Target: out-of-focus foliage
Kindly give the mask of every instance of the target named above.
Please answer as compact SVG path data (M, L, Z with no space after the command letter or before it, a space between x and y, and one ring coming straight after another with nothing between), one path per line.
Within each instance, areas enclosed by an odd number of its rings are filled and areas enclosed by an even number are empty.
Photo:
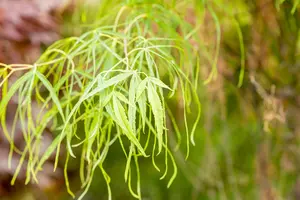
M300 64L298 60L300 51L300 10L297 9L299 1L285 0L272 1L258 0L247 1L239 0L227 1L223 0L207 1L105 1L80 6L67 27L72 29L73 34L78 35L97 27L114 24L114 17L126 3L125 16L131 11L151 13L152 20L159 18L154 8L158 5L167 9L162 15L169 26L162 30L156 26L150 27L159 34L163 31L175 37L184 37L187 43L193 45L194 51L191 55L191 60L185 60L187 66L199 67L196 87L202 106L201 122L195 133L196 146L190 148L190 157L185 161L187 143L183 139L180 147L176 152L177 140L176 130L184 132L183 103L179 98L175 100L167 100L168 108L174 113L167 120L169 143L178 166L178 174L172 186L167 190L167 180L159 180L159 175L147 158L140 159L141 193L144 199L271 199L300 199L299 159L300 155L299 140L300 120ZM111 179L111 188L114 199L133 199L123 179L126 159L118 145L112 145L104 166ZM105 182L100 170L95 172L93 181L85 199L107 199L108 195ZM159 158L155 161L158 166L164 166L164 159ZM79 170L76 162L70 164L73 171ZM79 177L73 175L70 182L79 182ZM171 120L176 120L178 127L172 125ZM183 20L187 23L182 26L177 23ZM190 113L196 117L196 113L192 107ZM62 199L69 197L62 195Z

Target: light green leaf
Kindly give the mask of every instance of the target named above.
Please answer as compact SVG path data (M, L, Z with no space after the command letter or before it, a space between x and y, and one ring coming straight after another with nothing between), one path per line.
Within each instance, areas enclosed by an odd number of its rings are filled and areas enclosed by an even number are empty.
M158 153L160 153L162 149L163 143L163 137L164 119L163 121L164 116L162 115L164 115L161 101L157 92L150 82L148 84L148 100L150 104L154 116L155 126L157 131L158 147Z
M159 79L158 78L150 77L149 80L154 84L162 88L163 88L167 89L171 91L173 90Z
M113 92L112 92L107 95L105 97L103 101L102 106L105 107L109 102L109 100L110 102L113 94Z
M72 117L77 111L82 103L86 100L93 97L95 95L107 88L124 80L134 73L131 71L127 72L125 72L114 77L108 80L103 82L103 84L98 85L97 88L91 91L90 91L94 85L98 80L99 79L96 79L88 85L88 86L84 93L79 100L75 105L68 116L65 122L65 125L60 135L61 139L59 140L62 140L66 135L66 129L68 124ZM71 149L68 149L71 151L69 152L72 157L74 157L74 155Z
M129 123L131 126L131 127L135 134L136 136L136 106L135 101L136 91L137 83L136 79L137 79L134 75L131 79L129 87L129 102L130 106L128 108L128 115Z
M36 173L43 168L42 167L42 166L46 161L51 156L53 152L58 146L61 141L61 137L59 134L52 142L43 155L40 160L36 167L35 172Z
M138 88L137 87L136 97L137 101L139 99L141 95L144 91L148 82L148 78L145 78L144 80L140 82Z
M133 74L133 71L128 71L130 72L123 72L120 74L113 77L108 80L103 81L103 83L98 85L95 89L89 92L83 99L85 100L95 95L105 89L113 85L119 84L118 83L123 81Z
M54 89L51 84L43 74L42 74L38 71L36 71L36 74L37 76L43 84L48 90L53 101L62 117L63 121L65 121L65 119L61 105L59 100L56 94Z
M9 89L5 96L2 97L0 104L0 117L6 109L4 108L6 108L9 101L19 88L24 85L27 80L32 76L32 71L30 71L22 76L18 79L16 81Z
M145 93L142 93L138 99L137 98L137 102L139 107L140 114L142 119L142 123L143 131L145 130L146 118L147 109L146 104L147 100L146 95ZM137 84L141 83L141 80L138 76L137 79Z
M135 136L130 126L129 122L125 113L125 109L124 108L120 102L116 97L113 97L113 106L115 114L115 116L117 121L116 122L121 128L124 132L127 137L137 148L143 156L147 157L147 156L144 151L144 150L139 142Z
M114 95L121 101L129 105L130 105L130 103L128 99L126 98L128 97L124 97L126 96L121 93L117 91L114 91L113 94ZM133 105L132 103L131 105Z

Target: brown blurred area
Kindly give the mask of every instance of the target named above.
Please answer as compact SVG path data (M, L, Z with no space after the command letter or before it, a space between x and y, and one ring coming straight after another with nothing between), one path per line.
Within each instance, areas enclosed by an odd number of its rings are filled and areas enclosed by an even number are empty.
M0 62L9 64L14 63L32 63L40 54L41 45L48 45L60 38L59 29L62 22L62 14L67 11L70 11L70 0L0 0Z

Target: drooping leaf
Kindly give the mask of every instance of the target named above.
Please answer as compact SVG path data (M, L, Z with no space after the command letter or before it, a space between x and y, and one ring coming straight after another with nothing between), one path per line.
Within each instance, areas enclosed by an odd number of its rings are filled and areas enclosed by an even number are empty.
M159 87L167 89L171 91L172 91L172 89L160 80L160 79L152 77L149 77L149 79L151 82Z
M46 88L47 88L54 103L60 113L63 120L65 119L61 105L57 95L56 94L54 89L51 84L46 78L45 76L38 71L36 71L36 74L37 76Z
M136 94L136 99L138 100L142 94L145 90L148 82L148 79L147 78L143 79L145 80L139 81L139 83Z
M136 94L137 83L136 79L137 79L134 75L131 79L129 87L129 91L128 96L129 94L129 100L128 115L129 123L131 126L131 127L135 134L136 135L136 103L135 104Z
M122 105L116 97L113 97L113 106L115 115L117 120L116 123L120 126L123 131L123 132L134 145L135 145L142 155L146 157L146 155L141 145L134 134L127 118L124 107Z
M158 147L158 153L160 153L162 149L163 143L163 134L164 124L163 115L164 115L162 106L161 101L157 92L155 89L155 85L154 87L151 83L148 83L148 100L150 104L154 116L155 126L157 131Z
M31 71L29 72L28 72L21 77L11 86L9 90L6 94L1 100L0 105L0 116L4 113L2 112L6 110L5 107L7 107L8 102L21 86L25 84L25 82L29 80L32 76L32 71Z

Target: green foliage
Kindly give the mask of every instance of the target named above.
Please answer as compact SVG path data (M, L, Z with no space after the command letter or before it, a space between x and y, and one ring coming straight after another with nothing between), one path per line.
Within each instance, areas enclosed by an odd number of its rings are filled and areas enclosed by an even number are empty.
M127 160L124 174L130 193L135 197L141 200L139 161L141 157L152 157L153 166L159 171L161 170L155 163L156 156L164 152L165 168L161 178L165 178L169 172L169 160L172 164L173 171L168 184L169 187L177 174L177 168L172 154L168 147L166 104L165 95L169 92L168 98L177 97L179 87L183 103L187 142L191 141L194 145L194 134L200 115L200 104L195 88L193 66L186 64L190 57L191 46L185 42L183 37L176 32L171 24L180 25L185 32L185 22L161 4L138 4L141 2L129 1L125 4L119 4L117 13L105 19L98 28L87 31L78 37L72 37L58 41L49 47L34 65L9 65L1 64L2 90L2 98L0 104L0 116L3 129L8 140L11 144L10 159L14 151L21 155L21 159L11 182L13 185L20 172L22 165L26 165L26 184L32 181L38 182L38 172L43 169L44 163L55 153L54 171L61 161L61 154L62 144L66 147L64 167L64 173L67 189L70 195L75 197L68 180L68 164L71 159L80 158L80 173L81 187L85 188L79 199L83 198L90 186L96 169L100 169L107 184L109 199L111 199L110 178L103 165L112 145L118 142ZM19 101L15 119L21 122L23 135L26 146L22 149L17 149L13 142L15 126L10 131L5 128L7 108L9 102L15 95ZM190 132L187 122L187 108L192 101L196 102L198 114ZM55 138L45 151L41 150L44 130L48 127L55 133ZM26 72L12 85L8 84L9 77L19 71ZM33 102L38 104L39 112L33 114L32 107ZM136 188L132 189L132 176L136 177ZM151 137L154 141L153 147L148 143ZM187 157L189 152L189 145L187 145ZM165 33L159 35L160 30ZM156 30L153 26L160 27ZM182 136L178 135L179 141ZM176 127L176 122L172 121Z

